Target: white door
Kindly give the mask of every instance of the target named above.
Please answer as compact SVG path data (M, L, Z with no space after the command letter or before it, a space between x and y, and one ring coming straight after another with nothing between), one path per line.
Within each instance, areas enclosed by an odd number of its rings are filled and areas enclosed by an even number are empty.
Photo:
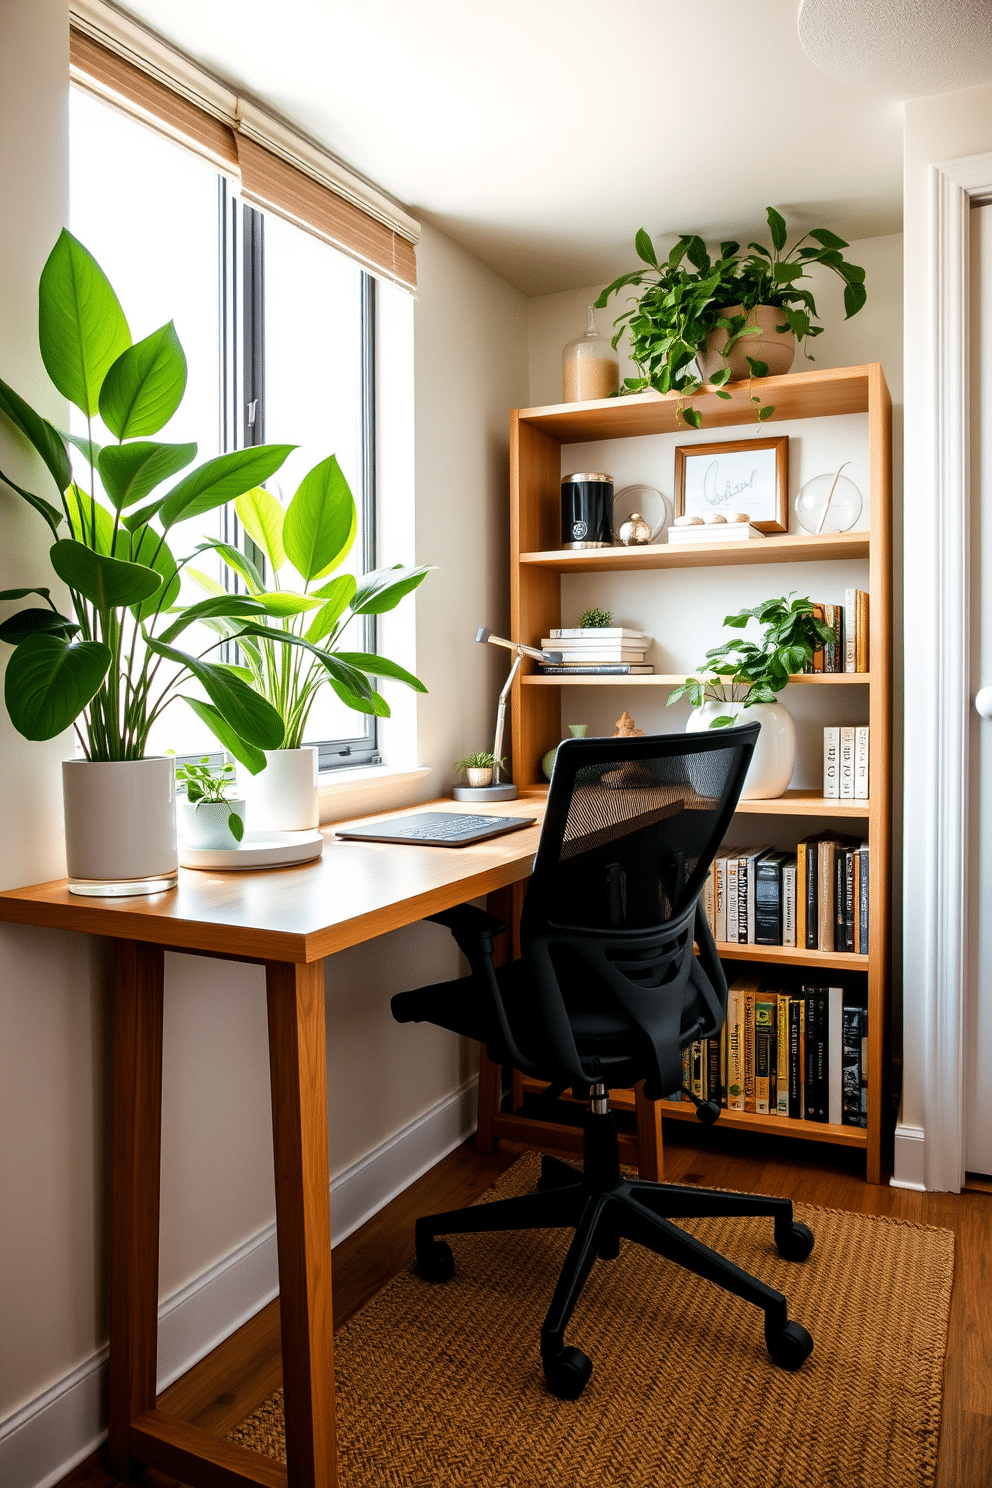
M977 791L977 809L973 815L977 839L972 849L971 938L969 1004L965 1040L965 1170L974 1173L992 1175L992 204L972 209L972 497L975 599L972 609L973 697L986 687L991 690L976 698L983 714L974 712L972 727L973 788Z

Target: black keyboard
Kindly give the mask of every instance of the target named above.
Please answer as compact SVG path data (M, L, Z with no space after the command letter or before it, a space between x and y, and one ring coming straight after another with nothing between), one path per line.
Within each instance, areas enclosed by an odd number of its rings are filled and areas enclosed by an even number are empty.
M336 835L341 839L458 847L533 825L537 818L482 815L442 812L426 812L361 826L336 829Z

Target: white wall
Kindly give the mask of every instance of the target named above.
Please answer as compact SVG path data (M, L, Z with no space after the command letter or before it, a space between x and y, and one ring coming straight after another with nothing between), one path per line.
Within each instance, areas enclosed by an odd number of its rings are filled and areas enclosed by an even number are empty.
M71 1459L90 1449L99 1428L105 1319L105 1197L109 1011L107 946L84 938L3 925L0 937L0 1478L10 1488L58 1479ZM420 278L409 367L395 342L396 379L412 379L416 397L415 426L393 425L399 450L382 452L396 486L416 437L416 519L398 523L385 557L439 565L417 596L398 613L410 656L431 691L415 705L420 757L431 770L419 793L434 795L449 787L452 760L490 737L498 679L497 658L472 644L476 625L507 622L507 414L527 400L526 303L522 295L432 229L426 229L418 256ZM173 1376L269 1294L273 1282L272 1187L263 984L260 969L170 955L167 959L161 1296L170 1299L159 1373ZM467 1046L435 1029L393 1025L387 1006L393 992L457 973L458 960L447 932L429 925L411 927L338 956L326 968L334 1232L349 1229L462 1136L472 1122L474 1056ZM0 192L4 205L0 245L0 374L59 424L66 414L48 387L36 348L37 277L66 214L67 9L65 0L4 0L0 10ZM59 761L72 750L68 736L47 746L27 745L2 714L0 734L6 801L0 824L3 887L39 881L63 873ZM12 495L0 490L0 588L47 581L47 528ZM42 478L18 437L0 428L0 467L26 486Z
M992 149L992 86L907 102L905 109L904 182L906 355L905 360L905 586L907 595L928 582L933 492L927 475L931 467L933 368L920 349L931 344L930 331L936 311L932 298L930 166ZM928 825L909 790L905 806L905 858L904 877L905 1047L903 1097L896 1137L895 1181L916 1187L927 1183L926 1149L927 1095L924 1085L925 972L931 905L920 901L920 884L914 867L929 850ZM914 747L927 704L932 667L938 664L925 645L907 654L905 779L911 783L920 768ZM939 1103L943 1093L934 1090L929 1099Z

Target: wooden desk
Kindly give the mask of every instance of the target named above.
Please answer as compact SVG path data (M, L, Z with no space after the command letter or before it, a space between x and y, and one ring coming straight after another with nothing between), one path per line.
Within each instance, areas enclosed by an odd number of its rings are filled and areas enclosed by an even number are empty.
M470 847L454 849L338 841L329 826L322 860L314 865L252 873L181 870L178 888L161 894L116 900L73 897L62 881L0 893L0 920L108 936L115 941L115 974L110 1269L109 1468L122 1478L132 1476L139 1464L156 1467L197 1488L234 1488L241 1483L276 1488L335 1488L337 1481L334 1392L323 959L335 952L527 878L536 849L546 793L538 792L494 808L494 812L538 817L538 825ZM286 1430L288 1467L228 1443L156 1410L156 1386L164 953L167 949L265 965L266 975ZM433 805L470 812L479 809L447 801Z

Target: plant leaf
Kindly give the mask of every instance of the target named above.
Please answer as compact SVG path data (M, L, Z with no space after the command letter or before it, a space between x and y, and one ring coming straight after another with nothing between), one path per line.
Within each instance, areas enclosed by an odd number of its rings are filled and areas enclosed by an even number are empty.
M91 254L64 228L44 267L39 284L39 342L43 363L55 387L89 417L98 411L100 388L110 367L131 344L131 336L123 310L105 274Z
M842 249L849 246L848 242L829 230L822 228L810 229L809 236L829 249Z
M174 414L185 392L187 377L187 363L172 320L122 353L108 370L99 394L99 409L104 422L121 441L157 433Z
M314 597L325 601L305 633L305 638L314 643L322 639L331 632L336 622L355 595L357 588L357 582L353 575L347 574L338 577L314 593Z
M431 570L431 566L407 568L396 565L391 568L379 569L364 575L358 583L356 593L350 605L353 614L381 614L393 609L408 594L417 587Z
M43 499L22 488L0 471L0 479L20 496L24 500L44 517L52 532L53 536L57 537L59 527L62 521L62 514L52 505Z
M109 511L73 483L64 494L68 512L70 528L74 541L96 552L110 557L114 534L114 519ZM126 555L127 537L122 538L122 546Z
M48 608L32 607L9 617L0 624L0 639L12 645L18 645L30 636L39 633L58 634L68 639L78 632L80 627L69 619Z
M62 438L51 424L37 413L7 384L0 379L0 410L28 439L45 464L54 479L60 493L64 492L72 479L71 464Z
M267 761L263 751L239 736L214 705L181 693L183 699L211 730L222 746L255 776L265 768Z
M197 443L167 444L148 441L137 441L131 444L105 447L100 453L97 462L104 488L113 506L119 511L146 497L158 484L181 470L196 457Z
M276 710L249 686L222 665L206 662L172 647L150 636L147 640L148 648L188 670L203 687L214 706L239 737L261 749L277 749L282 742L285 732L283 722Z
M787 242L787 229L785 221L781 214L769 206L766 211L767 220L775 252L781 252Z
M157 513L166 531L176 522L198 516L240 496L275 473L295 446L289 445L262 445L227 453L206 462L188 475L166 496Z
M49 551L53 569L70 587L91 601L102 611L134 604L155 594L161 586L161 577L154 569L101 554L70 538L55 542Z
M209 550L215 550L225 564L243 579L252 593L256 593L265 589L262 577L254 563L236 547L220 541L210 541L198 545L194 552L198 553ZM190 570L191 574L197 571Z
M251 539L266 555L274 573L278 573L285 562L286 555L283 543L284 515L283 508L274 496L259 485L238 496L234 507L239 520Z
M682 416L685 422L694 428L698 430L701 426L702 419L699 410L688 408L682 411Z
M395 679L403 682L414 690L426 694L428 689L416 676L389 659L375 653L351 652L338 651L334 654L341 660L367 674Z
M164 610L175 603L180 591L180 580L174 556L162 536L146 524L130 533L129 557L131 561L153 569L160 575L165 584L165 591L156 591L152 596L131 608L136 619L144 620L152 616L158 608Z
M178 618L162 632L158 639L164 644L169 644L191 624L203 619L215 617L237 619L265 614L265 608L257 599L225 593L221 596L213 596L186 607Z
M97 692L111 665L111 650L101 642L70 643L59 637L37 633L16 647L7 665L4 688L6 705L14 727L25 737L34 740L52 739L71 725Z
M333 571L343 560L352 546L357 532L357 513L351 491L335 456L331 455L313 468L302 480L286 512L282 535L285 553L306 582L317 579Z
M657 258L652 241L645 229L641 228L637 232L635 238L635 251L640 259L654 268L658 267Z

